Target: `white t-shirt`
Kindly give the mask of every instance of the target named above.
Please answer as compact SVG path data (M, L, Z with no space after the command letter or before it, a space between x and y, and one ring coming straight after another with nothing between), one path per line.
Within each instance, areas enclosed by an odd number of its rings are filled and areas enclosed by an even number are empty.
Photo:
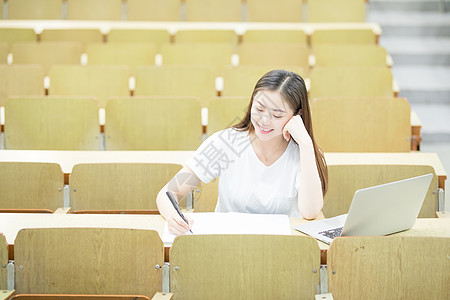
M298 193L300 173L300 158L298 145L291 139L285 151L279 159L270 166L264 165L259 159L254 151L247 131L242 132L230 128L215 133L206 140L202 144L187 162L187 166L193 171L202 182L207 183L219 176L218 200L215 212L231 212L254 213L285 214L297 218L301 217L298 207Z

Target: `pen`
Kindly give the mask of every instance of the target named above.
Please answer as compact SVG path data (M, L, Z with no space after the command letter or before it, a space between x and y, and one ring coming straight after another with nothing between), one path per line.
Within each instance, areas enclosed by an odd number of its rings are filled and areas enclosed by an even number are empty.
M166 194L170 200L172 204L176 210L177 212L184 221L188 224L189 224L187 220L181 211L179 207L177 202L169 191L167 191ZM193 234L192 230L190 228L189 231Z

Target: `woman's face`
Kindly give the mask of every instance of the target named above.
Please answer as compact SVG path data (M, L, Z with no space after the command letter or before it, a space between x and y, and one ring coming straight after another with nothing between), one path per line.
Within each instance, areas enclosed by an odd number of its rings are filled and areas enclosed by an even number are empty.
M283 129L285 125L292 117L294 113L287 103L285 103L278 92L274 91L260 91L255 95L251 110L251 121L255 129L255 133L258 138L262 140L268 140L282 136Z

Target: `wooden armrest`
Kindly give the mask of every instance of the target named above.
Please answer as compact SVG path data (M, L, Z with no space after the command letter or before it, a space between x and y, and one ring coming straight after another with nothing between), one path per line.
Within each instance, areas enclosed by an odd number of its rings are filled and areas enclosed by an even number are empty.
M71 211L71 207L62 207L64 208L60 208L56 209L56 212L55 210L54 214L67 214Z
M152 300L168 300L172 299L173 295L173 293L163 293L159 292L157 293L153 296Z
M330 293L326 293L328 294L316 294L315 296L315 300L333 300L332 294Z
M0 300L5 300L12 299L10 298L14 295L15 291L16 290L0 290Z

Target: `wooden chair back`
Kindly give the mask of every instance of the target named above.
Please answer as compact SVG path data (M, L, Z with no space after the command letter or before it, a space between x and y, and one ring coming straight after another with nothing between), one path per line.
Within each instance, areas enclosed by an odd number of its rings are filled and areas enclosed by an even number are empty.
M127 20L132 21L156 21L167 22L169 21L176 22L181 20L180 15L181 2L178 0L167 0L163 1L155 0L127 0Z
M231 45L236 45L238 41L238 37L235 30L216 30L212 29L204 30L191 30L185 29L187 30L180 30L176 32L175 37L175 42L178 43L227 43Z
M62 20L62 14L63 0L8 0L8 19L22 19L33 20L37 19L46 20Z
M322 44L346 44L350 45L355 44L364 44L375 45L377 42L377 34L371 29L359 28L337 29L332 29L316 29L312 32L311 37L311 43L312 47Z
M4 106L7 98L13 96L44 96L44 70L42 66L38 65L0 65L0 106Z
M309 94L310 99L321 97L367 97L371 96L386 97L390 97L394 96L393 83L393 77L391 69L384 67L366 67L362 66L352 67L342 67L315 67L310 73L310 80L311 84Z
M38 212L54 212L56 209L64 206L64 175L59 165L55 163L14 162L0 162L0 196L0 212L6 212L12 210L24 210Z
M16 97L7 99L5 106L5 148L19 150L100 150L100 137L99 114L97 102L93 98L85 97L35 97L31 96L29 97Z
M324 199L323 213L327 217L332 217L347 213L356 190L382 184L427 174L432 173L434 174L432 181L425 197L425 199L419 214L419 218L434 218L438 209L438 179L432 166L420 165L330 165L328 168L328 191Z
M329 248L327 261L328 269L328 291L332 294L334 299L446 299L450 296L448 285L450 280L448 252L450 248L450 239L443 237L389 237L345 237L335 239Z
M79 164L75 165L69 178L70 182L70 205L73 212L99 211L108 212L125 212L136 211L152 213L157 212L156 197L163 186L167 184L177 172L181 170L182 166L175 164L151 163L100 163L98 164Z
M161 46L161 52L163 63L163 65L199 65L212 66L217 74L219 72L232 63L232 56L234 53L234 46L230 43L219 43L215 42L203 43L194 43L165 44Z
M327 22L331 23L342 22L358 22L362 23L366 22L366 2L363 0L345 0L341 1L327 0L308 0L307 22Z
M255 43L259 42L266 43L272 43L276 42L285 43L295 43L300 44L307 45L307 36L305 30L294 30L272 29L248 29L242 36L242 43ZM279 6L279 2L277 5Z
M207 184L201 182L200 185L193 190L193 207L195 212L214 212L217 204L218 196L218 187L219 179L217 178Z
M218 97L210 99L208 107L208 119L207 134L210 135L220 130L228 128L236 124L244 117L246 112L249 105L249 97Z
M125 65L129 67L132 75L134 75L137 66L142 65L155 65L155 56L157 52L156 46L149 43L111 43L100 43L90 44L87 46L88 64L91 65Z
M345 66L370 66L387 67L387 57L388 55L386 49L380 46L374 45L344 45L339 44L335 45L319 45L313 48L315 60L315 66L320 67Z
M81 64L81 55L83 51L83 45L79 42L17 42L12 47L11 52L13 56L13 60L14 64L36 64L44 66L45 74L47 74L52 66L64 64L79 65Z
M34 30L35 29L27 28L0 28L0 41L5 42L8 44L8 51L11 50L12 45L16 43L17 42L36 42L37 40L37 36Z
M308 58L310 54L310 51L306 45L294 43L253 43L243 43L238 46L239 64L242 65L260 65L297 66L308 70L309 66Z
M238 22L242 21L241 9L241 0L229 0L225 1L219 0L211 0L207 1L199 0L186 0L186 8L185 17L186 21L205 22L205 21L220 22Z
M106 150L159 150L163 151L172 150L196 150L201 143L202 128L201 121L201 110L199 101L195 98L183 97L127 97L122 98L113 98L108 101L106 109L105 136Z
M17 235L15 242L15 288L17 294L92 294L115 295L141 295L152 297L157 292L161 290L162 282L162 267L164 263L164 253L163 244L157 232L152 230L101 228L43 228L39 229L22 229Z
M51 68L49 76L51 81L49 91L49 95L82 96L89 96L97 98L100 107L105 107L108 97L130 96L129 84L130 69L126 66L100 65L79 66L59 65Z
M7 270L7 266L9 262L8 249L8 244L7 244L5 236L2 234L0 234L0 290L7 290L8 288L8 283L7 281L8 277Z
M314 134L316 141L325 152L409 152L411 148L411 129L410 120L411 112L409 104L405 98L385 97L350 97L346 98L342 97L316 98L311 102L311 106Z
M264 65L240 65L238 66L230 66L224 69L222 74L223 82L223 89L221 92L221 96L227 97L234 96L246 96L250 100L254 88L257 82L263 75L272 70L277 69L283 69L295 72L302 76L306 75L306 70L304 68L297 66Z
M170 250L170 289L176 299L238 299L243 297L247 299L277 299L281 298L290 299L311 299L319 292L320 270L320 252L317 242L313 238L304 236L250 235L196 235L192 236L177 236Z
M87 44L94 43L103 43L103 35L99 29L44 29L40 36L41 41L45 41L45 42L49 41L58 42L64 41L69 42L78 42L82 43L84 50Z
M116 29L112 28L107 36L108 42L112 42L129 43L150 43L157 46L158 50L159 50L162 44L169 43L171 39L170 33L166 30L152 29Z
M275 0L246 0L247 4L247 21L252 22L293 22L295 23L302 22L303 8L302 9L303 4L302 0L285 0L282 2Z
M122 19L122 0L67 0L67 20L86 20L119 21Z
M136 79L135 96L165 96L198 97L201 104L206 104L210 98L216 96L215 79L214 69L209 66L202 66L196 65L194 66L165 66L159 67L143 66L136 68Z

